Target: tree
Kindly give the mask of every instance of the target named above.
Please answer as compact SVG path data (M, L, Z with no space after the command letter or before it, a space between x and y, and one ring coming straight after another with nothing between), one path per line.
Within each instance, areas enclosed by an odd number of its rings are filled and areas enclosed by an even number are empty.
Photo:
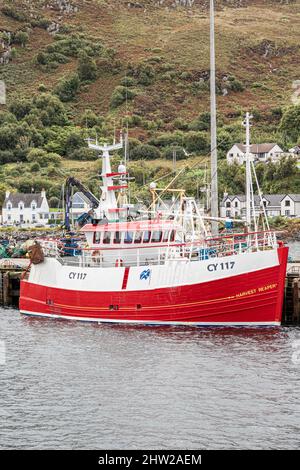
M30 113L32 106L31 100L21 99L20 100L16 100L11 103L9 107L9 111L14 114L17 119L19 120L23 119L26 115Z
M188 132L185 136L185 146L188 152L197 152L203 154L205 154L209 152L209 144L208 137L207 133L203 132Z
M300 136L300 105L296 105L298 106L293 106L288 108L284 113L282 117L280 125L280 129L285 139L291 139L295 143L297 142Z
M70 101L74 99L79 89L80 85L80 81L79 77L77 73L73 73L69 78L66 78L60 81L55 90L56 95L57 94L61 101L66 102Z
M54 164L52 165L60 166L61 162L61 156L55 153L47 153L47 151L40 149L36 148L38 149L31 149L28 154L27 157L28 162L37 163L42 167L46 167L50 165L48 164Z
M63 104L58 97L53 95L50 93L43 93L33 98L33 105L37 110L43 125L46 126L51 126L55 125L60 126L65 126L68 122L68 118Z
M161 157L159 150L155 147L151 145L146 144L142 144L137 146L130 152L130 157L132 160L136 160L143 159L148 160L157 159Z

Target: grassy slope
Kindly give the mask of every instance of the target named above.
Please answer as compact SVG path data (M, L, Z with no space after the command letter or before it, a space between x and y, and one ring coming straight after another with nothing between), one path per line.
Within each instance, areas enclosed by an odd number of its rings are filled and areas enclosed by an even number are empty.
M181 8L168 10L153 6L156 2L141 2L147 5L147 9L127 8L124 1L95 0L87 1L78 0L79 12L73 15L65 15L63 22L80 30L86 34L103 40L106 45L117 50L117 57L122 61L123 69L119 75L104 74L78 95L76 102L68 105L75 119L88 107L103 115L125 113L124 107L116 112L109 111L109 103L112 92L124 76L127 62L137 63L158 54L176 70L197 72L206 71L209 67L209 45L208 14L201 0L191 11ZM219 76L232 73L247 86L243 92L218 97L218 109L229 121L231 114L240 109L258 109L262 111L279 106L290 104L293 82L300 77L300 62L298 42L298 33L300 25L300 1L289 5L268 2L245 0L243 8L219 8L216 15L217 68ZM43 29L35 28L25 49L18 48L18 55L9 66L0 68L0 78L6 80L8 91L8 103L14 96L32 96L41 82L51 90L62 76L66 75L76 67L76 60L61 66L53 73L44 73L34 63L35 54L54 39ZM179 116L189 121L201 112L207 110L209 102L207 92L196 97L189 92L184 81L157 81L149 87L144 88L130 106L131 111L138 113L144 108L145 98L149 106L144 112L148 119L161 118L167 123ZM259 46L263 40L273 41L277 45L278 54L264 58ZM14 30L22 29L22 24L0 13L0 29ZM31 2L32 10L52 19L57 19L57 12L40 8L44 2ZM83 171L86 180L89 166L85 163L66 162L65 166L74 173ZM133 135L144 135L143 130L133 130ZM254 81L261 85L258 89L252 87ZM12 3L16 5L23 3L17 0ZM8 2L0 1L0 6Z
M267 2L248 1L249 6L244 8L226 8L217 12L216 18L217 40L217 66L219 74L233 74L249 85L244 92L218 98L219 109L226 113L231 111L237 106L248 106L263 109L267 106L276 106L288 103L292 90L292 82L299 78L300 66L299 50L276 57L264 59L261 53L249 52L249 47L255 46L265 39L273 41L279 46L298 46L298 33L300 25L300 4L284 5L277 4L272 6ZM90 2L76 1L80 8L79 13L65 17L64 23L78 27L87 34L103 39L106 44L116 49L118 56L124 64L128 61L137 62L155 55L151 49L160 49L159 55L166 61L184 70L207 70L209 66L208 13L197 7L190 11L179 9L169 11L152 7L146 10L125 7L124 2L95 0ZM75 64L61 65L55 73L43 73L31 63L37 51L53 41L53 37L40 28L34 28L28 47L20 52L19 57L7 67L2 67L0 73L7 82L10 94L14 93L31 95L39 83L44 83L51 88L60 78L74 68ZM155 94L166 93L165 100L167 105L174 105L179 114L186 115L195 114L207 108L208 96L197 98L185 95L185 88L159 82L147 89L144 93ZM119 77L112 80L105 76L98 79L87 92L83 92L79 99L80 108L90 107L107 112L111 93L118 81ZM1 29L20 29L22 24L7 17L0 13ZM57 17L57 12L39 9L43 15L53 19ZM252 90L250 84L254 81L264 84L266 88ZM177 93L182 93L186 99L183 103L174 102ZM0 1L0 6L6 2ZM36 5L40 2L31 2Z

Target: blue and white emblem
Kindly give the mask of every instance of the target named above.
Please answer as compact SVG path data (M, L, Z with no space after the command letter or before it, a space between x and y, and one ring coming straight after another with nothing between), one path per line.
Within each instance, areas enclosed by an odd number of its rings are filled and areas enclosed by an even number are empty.
M140 280L146 280L150 277L151 271L150 269L147 269L143 271L142 272L140 275Z

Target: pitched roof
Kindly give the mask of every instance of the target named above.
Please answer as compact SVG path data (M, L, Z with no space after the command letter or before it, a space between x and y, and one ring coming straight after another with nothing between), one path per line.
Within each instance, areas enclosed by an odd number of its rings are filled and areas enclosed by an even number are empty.
M300 202L300 194L288 194L284 195L282 199L283 199L288 196L295 202Z
M288 195L281 194L272 194L270 195L262 195L263 199L269 202L268 206L280 206L281 201ZM237 198L240 202L245 202L246 200L246 196L244 195L227 195L225 198L224 196L220 205L224 207L225 202L229 199L231 202L235 199ZM254 196L255 205L259 205L260 203L260 199L258 195ZM289 195L293 200L292 196L298 197L300 202L300 194L298 195Z
M12 193L7 197L5 199L4 203L5 207L8 202L10 202L11 203L13 208L17 208L20 202L23 202L25 208L30 208L31 205L34 200L36 203L38 208L40 208L42 204L43 200L43 198L40 193L24 194L26 193Z
M267 153L271 151L277 144L275 143L265 143L263 144L252 144L250 147L250 152L254 154ZM239 150L244 153L246 152L246 145L245 145L241 143L236 143L238 144L234 144L239 148Z
M73 198L72 198L74 201L75 196L80 198L82 200L89 205L91 205L91 201L86 197L88 196L85 196L83 192L77 191L79 192L77 192L73 194Z

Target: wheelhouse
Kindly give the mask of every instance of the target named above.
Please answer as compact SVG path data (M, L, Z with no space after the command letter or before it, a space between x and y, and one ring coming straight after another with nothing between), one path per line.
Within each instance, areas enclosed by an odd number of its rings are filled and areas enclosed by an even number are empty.
M169 244L184 243L184 234L182 229L179 225L175 224L173 220L167 221L148 221L112 223L94 225L90 224L83 227L82 231L85 235L88 245L92 248L112 249L129 248L141 248L163 246L167 247Z

